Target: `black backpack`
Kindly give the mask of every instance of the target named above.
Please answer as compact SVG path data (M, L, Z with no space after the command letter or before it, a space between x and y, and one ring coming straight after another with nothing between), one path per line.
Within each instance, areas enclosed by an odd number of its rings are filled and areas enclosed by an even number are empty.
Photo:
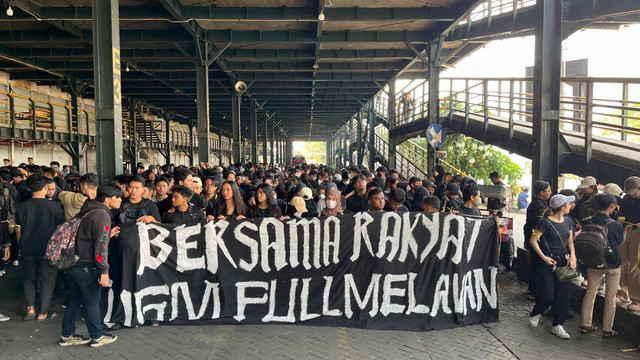
M608 237L608 224L614 221L609 218L605 224L599 224L593 223L590 217L583 220L584 224L582 228L582 232L575 238L574 243L577 258L582 263L589 268L596 269L603 269L607 268L607 264L615 255L609 244Z

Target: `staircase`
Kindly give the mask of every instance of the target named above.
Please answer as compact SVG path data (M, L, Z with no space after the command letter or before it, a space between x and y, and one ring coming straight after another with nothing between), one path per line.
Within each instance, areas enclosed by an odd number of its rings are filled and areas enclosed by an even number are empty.
M139 116L136 122L136 126L137 140L143 143L145 147L154 148L159 148L164 146L160 136L162 129L162 122L158 120L157 116L154 115L148 107L142 106L138 113Z

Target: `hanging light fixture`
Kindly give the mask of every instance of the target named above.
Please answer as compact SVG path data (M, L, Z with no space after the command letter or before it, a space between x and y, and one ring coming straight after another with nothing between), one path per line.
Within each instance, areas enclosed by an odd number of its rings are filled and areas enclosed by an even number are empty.
M13 10L11 6L12 5L9 5L6 11L7 16L13 16L14 14Z

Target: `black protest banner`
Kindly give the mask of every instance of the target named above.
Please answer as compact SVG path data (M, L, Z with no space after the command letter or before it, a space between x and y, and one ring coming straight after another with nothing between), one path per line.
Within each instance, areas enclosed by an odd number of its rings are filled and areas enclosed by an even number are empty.
M419 330L440 329L498 320L497 292L498 232L495 221L447 214L397 213L364 212L345 216L281 221L271 218L236 221L219 221L176 226L136 223L123 228L118 238L113 239L111 259L117 266L117 271L112 263L114 289L109 294L105 323L121 322L126 326L136 326L150 320L178 323L194 322L227 323L301 323L369 328Z

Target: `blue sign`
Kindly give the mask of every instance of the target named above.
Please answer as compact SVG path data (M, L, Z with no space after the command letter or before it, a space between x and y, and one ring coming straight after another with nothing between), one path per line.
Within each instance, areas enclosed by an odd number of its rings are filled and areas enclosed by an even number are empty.
M445 142L447 135L446 131L441 124L433 124L428 127L426 132L426 136L427 140L434 148L438 148Z

